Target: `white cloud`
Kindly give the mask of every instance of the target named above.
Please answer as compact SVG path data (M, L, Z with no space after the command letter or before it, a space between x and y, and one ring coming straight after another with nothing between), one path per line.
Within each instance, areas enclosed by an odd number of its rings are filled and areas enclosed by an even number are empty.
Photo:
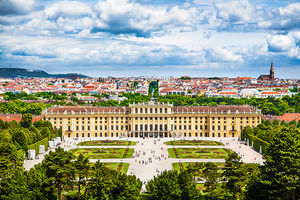
M252 24L250 23L255 23L256 10L255 7L250 4L248 0L236 0L228 2L216 3L215 4L216 14L216 18L219 22L219 24L218 28L222 30L240 30L240 31L244 29L246 30L253 29Z
M45 9L44 11L47 18L51 18L68 17L74 17L83 16L92 15L93 13L91 9L90 5L83 3L75 1L62 1L52 4L46 8Z
M269 51L278 52L284 51L288 51L295 46L295 42L293 38L288 35L272 35L268 34L266 37L266 38L268 45Z
M183 27L194 26L197 21L197 9L192 7L186 8L182 8L175 6L169 8L156 6L144 5L132 1L126 0L100 0L95 6L94 8L97 13L98 17L97 24L94 31L97 32L109 32L115 34L134 34L140 36L145 36L149 35L153 31L163 31L166 29L177 27Z
M212 60L213 61L219 61L238 62L242 62L243 60L243 59L242 55L236 54L235 54L229 50L225 48L216 47L215 49L209 49L206 51L207 55L206 55L208 59Z
M250 21L253 15L253 12L254 10L250 3L249 4L248 0L237 0L228 2L220 3L216 3L215 5L217 9L217 17L222 19L226 21L236 22L239 21Z

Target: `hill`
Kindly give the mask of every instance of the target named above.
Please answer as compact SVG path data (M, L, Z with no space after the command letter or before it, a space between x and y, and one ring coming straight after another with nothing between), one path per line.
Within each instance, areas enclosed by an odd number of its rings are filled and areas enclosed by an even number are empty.
M88 76L80 74L75 73L59 74L50 74L44 71L40 70L30 70L22 68L0 68L0 77L5 78L23 78L30 77L49 78L72 78L76 77L83 78L87 78Z

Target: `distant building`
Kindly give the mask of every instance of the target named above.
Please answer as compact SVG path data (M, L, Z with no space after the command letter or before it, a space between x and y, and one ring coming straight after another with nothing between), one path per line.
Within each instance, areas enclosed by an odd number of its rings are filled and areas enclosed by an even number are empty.
M269 120L273 122L275 120L281 121L290 122L295 120L297 123L300 119L300 113L286 113L281 116L263 116L261 117L265 120Z
M256 89L248 88L250 89L242 89L239 94L240 94L240 97L247 98L255 97L259 97L260 96L260 92Z
M275 79L274 74L273 61L271 63L270 74L268 75L260 75L258 79L261 80L274 80Z

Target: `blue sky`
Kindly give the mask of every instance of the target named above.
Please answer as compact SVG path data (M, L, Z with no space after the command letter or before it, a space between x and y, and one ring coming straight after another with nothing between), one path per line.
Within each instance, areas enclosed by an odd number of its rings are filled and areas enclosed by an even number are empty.
M282 78L300 78L300 2L295 0L195 0L191 1L185 0L82 0L75 1L47 0L0 0L0 67L22 67L30 69L41 69L51 73L77 72L95 77L100 76L137 76L141 75L156 76L227 76L231 77L244 76L258 77L259 75L268 73L271 60L274 60L275 76Z

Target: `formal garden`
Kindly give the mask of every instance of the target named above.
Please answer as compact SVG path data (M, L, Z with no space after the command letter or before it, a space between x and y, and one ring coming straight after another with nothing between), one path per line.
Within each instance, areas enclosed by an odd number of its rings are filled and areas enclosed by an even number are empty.
M190 164L190 166L192 166L196 165L197 162L178 162L176 163L172 163L173 169L176 171L186 170ZM223 162L214 162L220 171L220 173L225 166L225 163Z
M134 150L135 149L129 148L77 148L75 149L71 149L70 152L77 156L81 154L82 154L89 159L112 159L131 158L133 154Z
M166 145L181 146L221 146L225 145L221 142L216 141L202 140L178 140L174 141L169 141L165 143Z
M233 151L229 149L223 148L169 148L168 151L171 158L180 158L199 159L226 159L228 155L228 154L233 153Z
M109 169L117 171L119 173L127 174L127 172L129 167L129 163L121 163L123 162L119 163L118 162L114 163L104 163L105 167L109 168ZM94 165L94 163L90 163L90 166L93 167Z
M123 140L96 140L92 141L86 141L78 143L78 146L131 146L136 145L136 142Z

